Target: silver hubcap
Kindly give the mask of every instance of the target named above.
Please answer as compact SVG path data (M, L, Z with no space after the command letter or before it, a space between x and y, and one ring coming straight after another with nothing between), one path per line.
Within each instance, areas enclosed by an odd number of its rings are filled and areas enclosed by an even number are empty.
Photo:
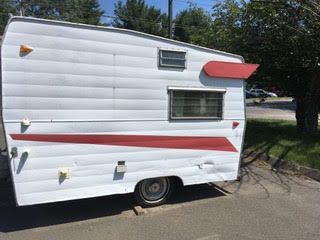
M147 179L143 181L140 185L140 191L141 195L145 201L150 202L155 202L160 201L167 195L169 188L169 183L167 179L168 178L155 178L153 179Z

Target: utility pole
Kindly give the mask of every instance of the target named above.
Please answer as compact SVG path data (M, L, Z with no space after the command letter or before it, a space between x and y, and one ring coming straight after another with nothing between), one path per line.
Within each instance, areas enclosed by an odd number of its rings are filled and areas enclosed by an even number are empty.
M171 40L172 36L172 1L174 0L168 0L168 36Z
M24 15L23 10L23 5L22 0L19 0L19 10L20 16L23 16Z

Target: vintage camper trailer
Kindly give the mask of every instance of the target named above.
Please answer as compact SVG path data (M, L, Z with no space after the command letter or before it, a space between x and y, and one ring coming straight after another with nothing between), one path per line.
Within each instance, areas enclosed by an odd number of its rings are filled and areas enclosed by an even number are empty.
M178 179L185 185L219 181L233 180L237 178L245 126L244 80L256 70L257 65L245 64L241 56L231 54L129 30L20 17L12 17L7 25L1 49L1 69L2 113L11 174L18 205L27 205L134 192L138 201L145 206L152 206L163 203L168 197L172 188L173 179Z

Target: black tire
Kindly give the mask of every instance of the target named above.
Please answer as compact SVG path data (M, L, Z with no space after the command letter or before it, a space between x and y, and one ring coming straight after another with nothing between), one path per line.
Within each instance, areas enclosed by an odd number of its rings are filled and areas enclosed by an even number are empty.
M158 178L152 178L143 180L137 184L136 188L134 193L135 199L140 206L145 207L153 207L158 206L163 204L167 201L170 196L172 192L173 186L171 179L167 177L162 177Z

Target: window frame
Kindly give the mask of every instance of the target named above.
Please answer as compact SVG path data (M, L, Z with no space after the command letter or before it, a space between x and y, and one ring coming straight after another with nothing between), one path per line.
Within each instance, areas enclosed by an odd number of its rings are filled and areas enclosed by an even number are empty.
M159 68L168 69L172 69L183 70L187 69L187 50L179 49L162 48L158 48L158 66ZM177 52L181 53L185 53L184 65L182 66L172 65L168 64L164 64L164 66L161 62L162 58L162 51ZM165 59L171 59L180 60L182 59L176 58L167 58Z
M207 88L189 87L168 87L169 102L169 106L168 111L169 120L217 120L219 121L224 119L224 110L225 98L225 94L227 90L224 88ZM173 92L175 91L190 91L197 92L201 91L204 92L215 92L222 93L222 104L221 108L222 112L221 117L215 117L211 116L207 117L206 116L202 117L201 116L195 117L176 117L172 116L173 111Z

